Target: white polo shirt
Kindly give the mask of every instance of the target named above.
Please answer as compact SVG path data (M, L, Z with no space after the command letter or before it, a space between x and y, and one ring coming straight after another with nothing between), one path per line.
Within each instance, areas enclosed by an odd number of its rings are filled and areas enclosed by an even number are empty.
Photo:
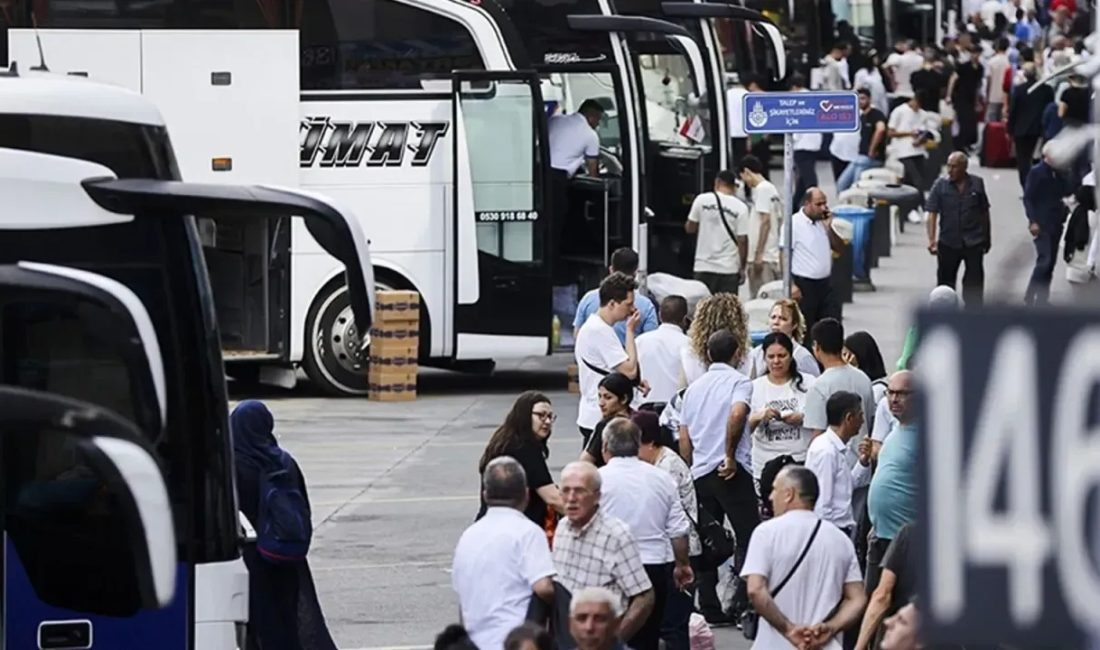
M904 132L915 132L929 129L927 113L921 109L914 110L907 102L896 107L891 113L888 120L889 129ZM927 157L927 150L921 146L917 146L910 135L892 139L890 144L897 158Z
M707 475L719 468L725 458L726 440L726 427L732 407L739 402L751 407L752 383L747 376L726 363L712 363L705 374L690 384L685 393L681 410L681 424L687 427L693 450L692 474L697 479ZM748 418L746 418L745 427L735 452L735 460L748 471L752 471L751 452L751 433L748 429Z
M642 379L649 383L650 392L646 399L651 402L669 402L679 388L681 369L681 351L689 345L689 339L680 326L669 323L663 323L655 330L643 334L636 339L636 344Z
M842 598L844 585L863 581L852 543L841 531L828 522L823 522L803 561L774 601L779 610L795 625L813 625L824 622ZM753 531L741 573L744 579L753 574L765 577L771 592L790 572L810 537L819 517L807 510L793 510L764 522ZM754 648L768 650L792 647L762 616ZM841 650L841 642L836 637L824 646L824 650Z
M580 396L577 422L578 426L587 429L593 429L601 418L598 402L598 384L605 375L592 370L588 363L607 372L614 371L618 365L629 359L612 326L607 324L596 311L581 327L574 345L576 363L578 367Z
M796 133L791 135L793 142L793 149L796 151L806 151L819 152L823 144L823 137L821 133Z
M643 564L656 565L672 562L675 557L669 540L689 536L690 524L681 504L676 483L669 473L637 458L615 457L598 470L601 478L600 509L605 515L619 518L627 524L635 541Z
M583 114L575 113L566 115L559 114L551 117L548 122L548 137L550 145L550 160L552 168L567 172L572 177L584 164L586 159L597 158L599 154L599 136L589 124Z
M553 576L556 572L545 533L520 511L506 507L490 507L484 517L465 530L455 549L452 571L452 585L459 598L462 620L474 644L480 648L501 648L507 633L524 622L535 583L542 578Z
M831 427L811 441L806 457L805 467L814 472L819 484L819 496L814 511L818 516L840 528L854 528L855 524L852 509L852 493L855 488L869 485L872 469L857 462L854 467L850 467L846 458L847 446Z
M827 228L822 221L814 222L802 210L798 210L788 221L793 229L792 238L793 251L791 263L793 275L810 279L824 279L830 277L832 272L832 253ZM784 231L780 236L781 246L786 247L786 224L784 224Z

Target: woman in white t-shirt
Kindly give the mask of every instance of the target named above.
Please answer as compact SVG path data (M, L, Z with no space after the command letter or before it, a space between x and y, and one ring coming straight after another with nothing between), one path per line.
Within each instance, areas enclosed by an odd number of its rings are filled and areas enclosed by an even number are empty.
M753 381L753 392L748 427L752 434L752 463L754 478L758 482L766 464L779 456L789 455L799 462L804 462L812 436L811 430L803 426L804 409L808 390L812 387L815 377L801 372L798 364L794 357L794 343L789 336L782 332L773 332L766 336L763 343L768 372Z
M707 355L707 341L712 334L724 329L730 330L741 344L739 355L733 365L748 376L747 356L746 352L750 343L748 332L747 319L740 300L736 295L728 293L718 293L702 300L697 305L694 318L688 332L689 344L681 349L682 387L689 385L704 374L710 365Z
M820 374L820 368L812 352L801 344L806 328L805 320L796 301L789 299L779 299L774 304L769 316L769 332L782 332L792 339L794 347L794 357L800 372L816 377ZM747 375L753 379L767 374L767 365L765 360L764 347L760 345L753 348L745 364L748 369Z

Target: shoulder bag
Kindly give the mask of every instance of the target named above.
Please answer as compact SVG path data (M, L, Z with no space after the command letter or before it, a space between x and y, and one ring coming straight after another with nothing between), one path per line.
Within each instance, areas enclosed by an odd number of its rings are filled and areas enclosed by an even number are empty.
M724 227L734 245L736 246L737 240L736 236L732 228L726 218L726 212L719 193L715 191L713 192L719 211L721 220Z
M780 592L787 584L793 575L803 562L822 524L822 520L818 520L812 533L805 545L800 555L786 576L770 594L773 599L777 597ZM742 629L744 637L749 640L755 640L756 638L759 626L759 615L751 606L744 614L742 620Z
M699 568L705 571L716 570L726 562L734 554L735 546L733 537L721 521L717 520L701 506L698 506L698 522L685 511L699 538L701 549L701 554L698 560Z

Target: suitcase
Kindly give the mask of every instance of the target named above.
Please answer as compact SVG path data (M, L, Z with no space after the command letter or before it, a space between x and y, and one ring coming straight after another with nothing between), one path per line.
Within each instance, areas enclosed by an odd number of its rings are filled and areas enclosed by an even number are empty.
M1013 167L1015 163L1012 153L1012 143L1005 122L991 122L986 124L983 137L983 142L981 151L980 162L983 167Z

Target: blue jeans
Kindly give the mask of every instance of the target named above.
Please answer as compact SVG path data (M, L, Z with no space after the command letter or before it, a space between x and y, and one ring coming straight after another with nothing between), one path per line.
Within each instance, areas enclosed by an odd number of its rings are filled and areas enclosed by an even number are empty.
M1036 261L1031 278L1025 293L1025 303L1029 305L1045 305L1049 303L1049 294L1063 228L1062 224L1041 224L1039 236L1034 239L1036 253Z
M881 163L872 159L868 156L864 155L859 155L855 160L848 164L844 171L837 180L837 190L838 194L851 187L865 170L881 166Z

